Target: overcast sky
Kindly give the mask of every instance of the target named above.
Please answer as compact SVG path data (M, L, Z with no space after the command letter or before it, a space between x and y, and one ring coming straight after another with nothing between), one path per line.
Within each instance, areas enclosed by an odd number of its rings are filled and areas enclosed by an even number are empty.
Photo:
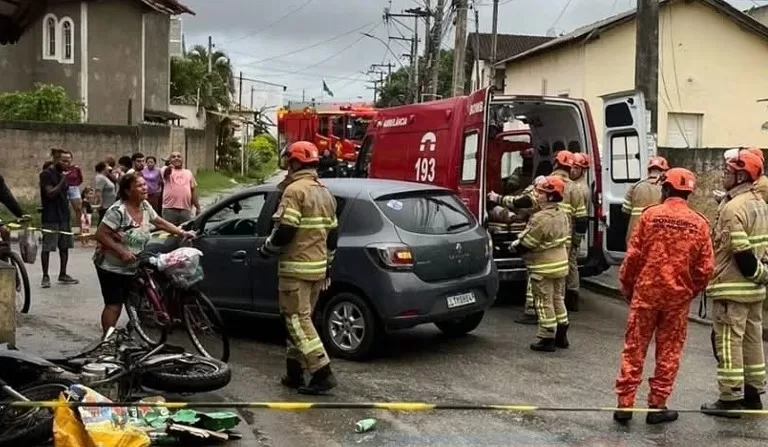
M245 77L286 85L286 100L300 101L304 90L307 98L320 96L323 78L333 92L335 100L372 100L372 91L365 88L370 77L364 74L372 64L392 62L396 64L406 63L406 59L395 60L382 42L360 35L365 31L386 41L388 36L410 36L411 31L396 23L385 24L382 19L384 8L390 6L390 0L281 0L274 2L263 0L179 0L196 12L196 16L183 15L183 25L188 49L195 44L207 44L208 35L212 36L216 48L229 52L237 72L242 70ZM558 33L568 32L575 28L633 8L637 0L501 0L499 33L545 35L552 28ZM492 0L474 0L480 12L480 32L491 32ZM424 4L424 0L391 0L391 11L395 13ZM739 9L746 9L758 3L765 4L766 0L727 0ZM391 41L391 47L395 54L408 53L407 42ZM453 34L442 41L445 48L453 47ZM474 12L470 11L469 31L474 31ZM400 19L409 27L413 26L413 19ZM266 85L253 84L254 88L271 88Z

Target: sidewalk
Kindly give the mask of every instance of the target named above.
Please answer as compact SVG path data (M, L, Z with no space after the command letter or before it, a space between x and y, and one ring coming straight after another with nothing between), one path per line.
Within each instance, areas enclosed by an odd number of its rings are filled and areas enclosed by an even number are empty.
M599 275L582 279L582 285L587 288L601 294L617 299L624 300L619 291L618 274L618 267L611 267ZM711 299L707 303L707 313L703 318L699 316L700 301L704 298L703 295L693 300L690 307L688 319L693 322L704 325L711 326L713 321L710 319ZM768 341L768 322L763 322L764 328L763 336L764 340Z

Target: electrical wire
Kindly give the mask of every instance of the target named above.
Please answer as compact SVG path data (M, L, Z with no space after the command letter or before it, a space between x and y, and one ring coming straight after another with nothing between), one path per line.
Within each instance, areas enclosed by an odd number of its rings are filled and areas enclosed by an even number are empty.
M263 27L256 31L252 33L247 34L238 38L227 41L222 44L227 44L242 40L247 38L256 36L276 25L281 22L285 19L299 12L315 0L307 0L296 8L287 13L276 20Z
M555 27L562 18L573 0L567 0L567 1L563 8L554 22L550 28L550 29Z

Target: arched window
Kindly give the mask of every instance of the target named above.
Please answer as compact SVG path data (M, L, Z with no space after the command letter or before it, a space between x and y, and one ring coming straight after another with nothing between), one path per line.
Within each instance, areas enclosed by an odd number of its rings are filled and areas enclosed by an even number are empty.
M56 16L52 14L47 14L43 20L43 59L57 59L58 55L58 44L57 40L58 34L58 20Z
M67 17L61 18L61 51L60 60L65 63L74 63L74 23L71 18Z

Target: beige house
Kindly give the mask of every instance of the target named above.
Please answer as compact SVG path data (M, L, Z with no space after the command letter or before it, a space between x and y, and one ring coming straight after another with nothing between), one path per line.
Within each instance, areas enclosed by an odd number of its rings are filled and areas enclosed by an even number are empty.
M658 143L660 147L724 148L740 145L756 145L768 148L768 132L761 127L768 119L767 103L756 101L767 96L768 61L768 27L721 0L661 0L659 32ZM636 20L633 10L578 29L499 63L505 70L505 93L579 97L589 101L597 130L600 135L603 128L603 96L634 89L634 71Z

